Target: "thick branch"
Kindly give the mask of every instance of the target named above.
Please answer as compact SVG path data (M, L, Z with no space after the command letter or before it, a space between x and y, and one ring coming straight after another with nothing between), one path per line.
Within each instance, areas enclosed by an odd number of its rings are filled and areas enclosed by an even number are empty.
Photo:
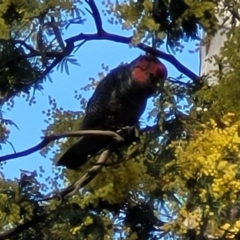
M92 11L93 12L90 12L94 19L96 26L98 34L101 35L104 31L102 27L102 20L99 12L94 0L86 0L86 2L90 7Z
M58 58L61 62L62 58L71 53L74 48L74 43L78 41L82 41L101 40L107 40L125 44L130 44L132 39L132 37L126 37L114 34L109 33L104 31L99 23L98 17L97 16L96 21L98 33L92 34L85 34L81 33L75 36L69 38L64 41L67 43L66 51L64 53L62 52L46 52L45 55L47 57L54 58ZM189 69L187 68L176 59L173 55L165 53L165 52L157 50L149 46L142 43L140 43L135 46L142 50L146 52L150 53L171 63L177 70L181 72L194 81L198 81L200 79L199 76L194 73ZM23 57L28 58L39 56L40 56L41 53L37 51L31 51L31 52ZM95 7L92 10L96 16L96 12L97 9L95 4L94 2ZM17 41L17 43L22 44L26 47L27 44L23 44L21 41ZM99 32L101 29L101 35ZM88 2L92 2L94 1L90 1Z
M132 37L125 37L109 33L104 30L102 26L102 22L100 14L94 0L86 0L92 11L91 14L93 16L96 26L97 30L97 34L86 34L80 33L79 35L69 38L64 41L69 42L74 42L84 40L107 40L121 43L126 44L130 44L132 40ZM200 79L199 76L194 73L179 62L174 56L161 51L155 49L149 46L142 43L140 43L135 46L142 50L146 52L150 53L171 63L178 70L194 81L198 81Z
M189 69L179 62L173 55L169 54L166 53L152 48L151 47L146 45L142 43L141 43L137 45L138 47L139 48L144 51L152 54L169 62L179 71L184 74L188 77L194 81L199 81L200 79L200 77L194 73Z
M140 43L135 46L142 50L146 52L150 53L171 63L176 69L194 81L199 81L200 77L187 68L182 64L172 55L159 50L154 49L151 47L142 43ZM73 37L69 38L64 41L69 42L75 42L84 40L88 41L95 40L107 40L125 44L130 44L132 39L132 37L127 37L121 36L114 34L109 33L104 31L103 33L99 35L98 33L94 34L85 34L81 33Z
M58 134L54 134L49 136L44 137L44 138L40 143L33 147L23 151L17 153L5 155L5 156L0 157L0 162L5 161L12 159L18 158L24 156L26 156L43 148L48 145L51 141L62 138L67 137L77 137L85 135L102 135L111 137L115 140L119 142L124 141L124 140L121 136L116 133L111 131L93 130L83 130L81 131L67 132Z

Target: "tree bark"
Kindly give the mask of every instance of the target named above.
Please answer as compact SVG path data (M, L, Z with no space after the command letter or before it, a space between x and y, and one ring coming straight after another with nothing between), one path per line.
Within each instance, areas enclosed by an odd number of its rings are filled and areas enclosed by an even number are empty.
M225 42L227 39L226 32L228 32L232 27L232 14L230 11L226 10L223 14L219 14L219 13L223 8L226 9L224 6L224 2L222 0L218 5L218 9L215 10L218 11L217 17L218 19L218 25L219 27L217 32L215 36L206 44L201 47L200 52L200 65L199 72L200 76L203 75L208 74L210 77L208 81L209 85L214 85L218 83L218 79L217 76L212 76L213 71L219 71L220 66L223 72L227 71L227 66L223 66L215 65L214 56L218 55L219 57L220 53L221 47L223 47ZM206 33L203 32L202 40L206 37ZM211 63L206 59L210 59L213 60ZM239 25L239 22L237 22L237 25ZM225 31L224 35L222 33Z

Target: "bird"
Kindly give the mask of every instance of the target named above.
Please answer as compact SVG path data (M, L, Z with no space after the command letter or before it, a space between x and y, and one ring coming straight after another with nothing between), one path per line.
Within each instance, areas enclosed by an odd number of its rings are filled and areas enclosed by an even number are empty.
M81 125L80 130L106 130L115 131L127 126L133 126L138 124L139 119L145 110L148 98L154 96L158 90L163 88L164 81L167 77L167 69L163 63L156 57L147 53L146 55L141 55L128 64L121 65L114 69L100 81L91 97L87 103L86 112ZM81 137L57 160L56 165L59 166L64 166L69 169L78 170L89 158L89 156L96 154L109 145L113 140L112 138L107 136L86 135Z

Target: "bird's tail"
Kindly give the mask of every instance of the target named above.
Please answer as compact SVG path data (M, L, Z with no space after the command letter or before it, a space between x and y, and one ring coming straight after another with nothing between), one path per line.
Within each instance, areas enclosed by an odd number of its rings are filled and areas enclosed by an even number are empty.
M111 143L111 139L109 137L101 136L84 136L80 138L79 138L77 142L70 147L60 158L56 163L57 166L65 166L70 169L76 170L77 169L84 164L88 160L88 156L91 155L95 154L100 151Z

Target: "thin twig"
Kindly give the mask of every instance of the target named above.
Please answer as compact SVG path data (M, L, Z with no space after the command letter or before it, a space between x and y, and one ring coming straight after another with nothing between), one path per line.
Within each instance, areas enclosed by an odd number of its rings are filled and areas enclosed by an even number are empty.
M19 44L21 46L22 45L23 46L32 53L34 52L37 53L39 52L36 50L24 41L22 40L15 40L13 41L15 44Z
M26 156L43 148L48 145L51 141L66 137L77 137L85 135L100 135L112 137L115 140L119 142L124 141L124 138L123 138L119 135L116 133L111 131L93 130L80 130L82 131L64 132L66 133L55 134L48 136L44 137L42 141L38 144L35 146L26 150L16 153L10 154L0 157L0 162L21 157Z

